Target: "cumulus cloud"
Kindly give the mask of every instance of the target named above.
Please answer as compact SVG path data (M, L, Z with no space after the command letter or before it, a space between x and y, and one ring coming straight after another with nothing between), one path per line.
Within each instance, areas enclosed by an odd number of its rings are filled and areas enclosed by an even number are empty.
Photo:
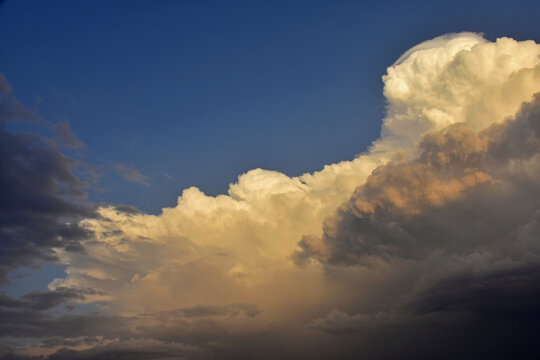
M540 186L536 180L540 163L540 93L529 102L524 102L514 117L476 132L470 124L458 123L423 136L416 150L408 157L401 156L376 169L337 212L326 220L322 237L304 236L294 257L302 265L314 260L340 272L346 267L361 281L363 273L354 269L367 267L373 272L389 271L390 277L384 277L377 282L379 289L384 289L386 283L399 279L402 287L397 293L387 292L376 310L352 305L358 313L352 316L334 310L326 317L315 321L315 326L326 332L361 331L366 326L373 330L382 324L366 325L366 320L382 312L401 333L413 330L428 336L434 342L448 346L448 340L438 332L444 331L447 337L457 337L461 334L468 334L479 341L462 344L456 349L500 358L522 353L514 347L523 347L528 355L539 350L532 345L531 335L537 331L536 319L539 309L537 271L540 264L538 236L538 223ZM486 349L485 339L506 344ZM508 326L518 326L514 333L508 331ZM451 352L445 355L453 359L457 353Z
M540 46L531 41L519 42L505 37L490 43L477 34L461 33L436 38L407 51L383 76L388 107L380 138L364 153L352 160L326 166L321 171L296 177L257 168L239 176L226 195L207 196L195 187L184 190L175 207L165 209L157 216L109 205L98 208L98 217L83 219L76 225L93 237L80 243L84 251L71 252L58 245L54 253L66 267L67 276L50 284L51 292L60 289L95 289L79 301L98 301L104 314L92 316L74 314L57 317L34 310L34 319L72 331L66 323L80 326L71 335L59 330L47 335L51 351L89 337L85 347L57 353L50 358L104 358L114 353L137 359L129 339L138 338L152 339L158 350L164 343L184 347L171 352L182 358L188 345L190 358L259 358L330 359L346 357L387 358L458 358L468 354L506 354L505 337L512 346L527 344L533 324L523 314L539 314L536 299L538 258L540 146L540 79ZM16 336L39 337L40 328L31 331L20 328ZM116 336L99 324L109 321L113 325ZM461 332L472 336L460 343L454 340ZM520 328L513 336L507 329L512 325ZM108 336L97 345L92 337ZM26 348L39 353L39 344ZM157 352L156 358L174 355ZM488 341L498 344L486 350ZM490 327L490 335L480 336Z

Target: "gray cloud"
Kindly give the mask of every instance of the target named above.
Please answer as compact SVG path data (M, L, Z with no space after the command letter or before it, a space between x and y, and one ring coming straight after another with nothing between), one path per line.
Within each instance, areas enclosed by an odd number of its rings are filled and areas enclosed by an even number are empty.
M20 102L11 95L12 89L10 85L7 81L4 75L0 74L0 124L19 121L34 122L40 121L35 112L27 110Z
M22 296L15 307L32 309L37 310L47 310L55 307L67 301L74 300L84 300L87 295L95 295L100 293L91 289L79 289L73 288L59 287L51 291L33 291Z
M235 303L222 306L201 305L183 308L172 311L161 312L161 315L167 317L179 315L186 318L201 317L229 316L227 317L236 316L242 314L249 317L254 317L260 313L260 309L254 304Z
M130 317L92 313L67 315L49 312L56 306L74 301L83 300L89 295L94 295L98 292L91 289L58 288L53 291L45 292L32 292L24 295L17 299L0 293L0 338L25 339L36 338L40 347L46 349L60 349L47 358L52 359L78 358L87 359L124 358L128 359L151 358L190 358L204 354L207 359L213 348L208 343L227 341L230 336L223 332L223 325L215 321L216 318L231 318L241 316L253 319L260 311L255 305L236 303L224 305L213 305L197 306L160 312L135 315ZM13 348L8 347L3 350L4 359L20 358L13 353ZM92 346L90 350L81 351L62 349L61 347ZM21 359L29 359L33 357L20 356Z
M0 328L0 337L25 338L41 338L54 337L73 338L85 336L103 336L107 338L114 338L124 335L128 336L129 332L127 326L130 322L129 318L92 313L67 315L56 316L47 312L32 309L16 307L18 308L0 308L0 314L2 321Z
M55 258L52 248L57 247L77 250L79 241L87 236L87 232L77 225L77 218L93 216L93 208L79 201L85 198L84 184L71 170L72 162L57 150L54 145L39 136L28 134L12 134L2 130L0 134L1 144L1 156L0 193L2 200L0 211L0 232L2 239L0 246L0 282L6 282L8 272L18 266L35 266L38 260L51 260Z
M7 80L3 74L0 74L0 95L10 94L12 90L11 86L10 85L7 81Z
M427 314L447 312L457 312L489 317L498 316L506 316L503 310L532 315L540 311L540 268L537 264L533 266L524 266L514 269L495 271L486 275L480 274L463 273L440 281L418 295L410 306L417 314Z
M53 247L77 249L79 241L87 236L87 232L77 225L77 218L93 216L93 208L79 201L85 198L84 184L71 170L72 162L62 154L47 140L38 136L29 134L11 134L3 130L0 134L1 144L1 158L0 191L2 202L0 209L0 232L3 240L0 246L0 282L7 282L7 272L18 266L35 266L37 260L54 260Z
M2 98L0 94L0 122L3 123L20 121L31 122L36 122L40 120L35 113L26 109L26 108L15 99L7 97Z
M114 166L115 170L121 175L124 180L137 183L148 186L149 184L146 179L144 175L143 175L136 169L132 165L128 165L121 163L116 163Z
M55 123L51 127L57 137L60 141L62 145L74 149L81 148L85 146L76 136L71 130L68 120L63 122Z
M85 217L93 217L94 209L83 202L86 195L83 189L87 185L72 172L73 161L64 156L49 139L34 134L22 133L14 134L2 129L0 133L0 196L2 200L0 211L0 284L8 281L7 274L13 269L19 266L37 266L40 260L50 261L56 259L52 248L78 249L80 241L89 234L77 225L78 219ZM23 118L28 118L32 113L24 109L15 99L10 97L10 87L3 76L0 79L0 120L10 122L19 121Z
M361 314L350 315L338 309L334 309L324 318L314 320L310 325L312 327L316 329L335 334L361 332L368 332L375 327L387 324L389 320L389 316L386 314L381 312L367 315Z

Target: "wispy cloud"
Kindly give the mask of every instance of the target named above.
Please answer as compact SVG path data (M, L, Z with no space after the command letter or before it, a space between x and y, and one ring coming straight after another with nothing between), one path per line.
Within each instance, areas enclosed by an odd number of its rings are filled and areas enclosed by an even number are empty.
M29 110L22 105L16 98L12 96L12 87L7 81L4 75L0 74L0 124L14 122L36 122L40 121L39 116L33 111Z
M114 168L122 177L126 181L138 183L142 185L149 186L149 184L145 176L138 171L133 165L127 165L123 163L115 163Z
M74 149L83 148L84 145L71 130L68 120L63 122L55 123L51 127L57 137L62 145Z

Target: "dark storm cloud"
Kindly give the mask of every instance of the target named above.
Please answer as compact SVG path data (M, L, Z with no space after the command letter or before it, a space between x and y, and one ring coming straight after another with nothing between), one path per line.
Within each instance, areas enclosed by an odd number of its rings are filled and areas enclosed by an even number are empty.
M183 351L166 350L167 346L163 344L162 348L154 349L111 349L111 347L96 348L84 351L76 351L67 349L59 351L47 358L53 360L107 360L120 359L131 360L162 359L160 360L172 359L176 360L191 359L195 358L189 353L191 352ZM185 355L181 353L186 353Z
M483 275L465 273L442 280L419 295L411 306L414 311L419 314L426 314L448 312L474 314L478 316L506 316L519 313L533 315L540 312L540 265L533 266L523 266L516 269L495 272Z
M53 291L34 291L24 295L21 299L29 308L37 310L47 310L57 306L69 300L84 299L84 295L88 293L93 293L93 291L87 291L76 289L59 287Z
M361 314L350 315L337 309L333 309L325 318L314 320L310 325L312 328L335 334L362 332L367 332L376 327L384 325L389 322L389 316L386 314L381 312L367 315Z
M39 343L42 348L55 348L85 345L96 347L86 351L60 350L47 358L52 359L97 359L120 358L130 359L149 358L177 358L190 354L189 358L210 350L208 343L225 341L234 336L224 333L223 325L213 319L217 318L243 316L249 318L256 316L260 311L255 305L238 303L216 306L197 306L161 312L136 315L129 317L94 313L66 315L52 313L48 311L59 305L76 300L83 300L88 295L97 294L92 288L84 290L69 288L59 288L50 292L32 292L15 299L4 294L0 294L0 337L39 339ZM4 352L4 359L16 358L9 346ZM108 345L106 339L115 342ZM209 358L207 353L203 358Z
M483 275L479 274L465 273L444 279L419 294L410 302L388 312L357 314L351 315L344 311L333 309L326 317L312 321L310 328L327 334L341 346L339 350L347 357L354 358L383 359L535 359L540 353L540 345L536 339L540 326L540 269L537 265L533 267L523 266L516 269L498 271Z
M522 265L512 269L496 270L484 274L464 273L444 279L417 295L410 307L417 323L405 324L399 329L403 333L416 327L425 340L439 347L440 357L445 359L469 357L474 358L507 359L527 359L537 358L540 354L540 345L536 339L540 328L540 262L533 265ZM409 353L414 354L412 349Z
M79 241L87 236L87 232L77 225L77 220L84 216L93 216L93 209L81 201L85 198L84 184L72 171L72 161L59 152L53 143L42 137L30 134L12 134L6 131L0 131L1 168L0 179L0 196L2 200L0 208L0 282L6 282L8 272L19 266L36 266L39 260L51 260L55 258L52 248L56 247L77 250Z
M73 338L56 337L44 339L41 343L42 348L56 348L61 346L66 347L72 346L89 345L99 344L101 340L97 337L93 336L83 336L85 337Z
M41 338L54 337L73 338L85 336L103 336L109 338L113 338L129 334L127 326L130 322L130 318L125 318L118 316L110 316L93 313L56 316L47 312L24 307L2 307L0 310L0 316L2 319L0 326L0 337L10 337Z

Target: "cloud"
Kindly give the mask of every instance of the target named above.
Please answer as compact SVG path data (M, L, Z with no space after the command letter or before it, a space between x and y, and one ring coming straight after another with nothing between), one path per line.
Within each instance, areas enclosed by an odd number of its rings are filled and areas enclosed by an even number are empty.
M49 291L45 292L41 291L34 291L26 294L19 299L15 299L4 294L0 294L0 308L17 309L48 310L70 300L82 300L85 298L85 294L94 294L95 292L90 289L85 290L59 287L53 291Z
M11 95L12 91L12 88L6 79L4 75L0 74L0 124L19 121L34 122L39 121L39 117L32 111L28 110L16 99Z
M420 294L411 305L415 312L420 314L441 313L447 312L454 313L459 312L477 315L483 315L487 318L495 316L506 316L500 309L506 309L531 315L538 311L540 290L539 281L540 272L537 264L526 266L521 266L515 269L494 271L487 274L473 274L468 272L459 274L440 281Z
M412 159L397 159L376 169L363 185L357 188L349 201L338 210L335 216L327 220L322 238L307 237L300 243L302 250L296 255L300 260L312 255L323 262L353 264L362 262L365 257L376 256L384 258L397 257L417 259L432 255L435 250L445 247L445 252L471 251L510 234L525 222L532 220L539 209L534 198L526 196L538 193L540 187L523 176L528 176L515 170L521 167L538 168L540 157L540 93L531 103L525 103L514 119L493 125L478 133L465 124L452 125L442 131L426 134L418 145L418 154ZM508 214L508 207L511 203L513 212Z
M12 89L10 85L7 81L7 80L3 74L0 74L0 95L9 94L11 93Z
M540 127L540 46L531 41L519 42L505 37L491 43L477 34L463 33L436 38L405 53L383 76L388 104L380 138L364 153L352 160L325 166L321 171L292 178L278 172L256 169L241 175L224 196L209 197L194 187L184 190L175 205L157 216L109 204L97 208L98 216L81 219L76 226L93 237L78 243L84 251L68 251L58 245L54 253L66 267L67 276L50 284L50 289L94 289L100 296L85 294L82 302L98 301L103 311L98 315L79 314L54 316L45 311L25 310L23 325L8 323L4 335L38 338L38 343L20 347L39 355L42 343L58 358L150 357L239 358L325 359L346 358L461 358L471 354L479 357L509 355L513 347L529 344L534 323L523 314L537 315L536 269L540 266L538 239L539 221ZM153 341L151 354L135 347L130 339ZM136 170L123 166L116 170L128 174ZM138 172L132 179L145 180ZM179 349L166 348L171 343Z
M128 165L121 163L116 163L114 166L115 170L121 175L124 180L137 183L144 185L149 186L149 184L146 179L144 175L143 175L136 169L132 165Z
M71 130L68 120L63 122L55 123L51 127L58 139L60 140L61 144L69 148L76 149L84 147L84 145L75 135Z
M514 118L476 132L469 125L455 124L443 130L426 134L411 158L399 158L376 169L334 216L327 219L322 237L306 236L301 242L295 259L304 266L314 260L340 273L346 267L360 281L366 266L373 273L389 273L377 281L381 305L365 313L367 306L353 306L358 313L351 315L334 310L311 325L316 328L329 333L373 331L390 326L372 319L384 318L399 334L418 331L425 338L444 347L450 346L448 339L465 336L477 340L451 346L458 346L444 357L457 358L456 350L498 358L535 353L540 350L533 345L532 335L539 329L536 322L540 313L538 270L540 263L540 249L538 241L539 194L540 186L536 180L540 166L540 93L530 102L524 103ZM402 284L392 292L386 290L395 280ZM395 350L395 355L404 350L407 354L417 353L413 349ZM487 340L499 344L485 350ZM514 348L528 349L524 354ZM423 352L420 357L432 357ZM513 333L509 327L518 327Z
M327 332L336 334L358 332L367 332L378 326L388 322L388 315L381 312L373 314L357 314L352 316L335 308L324 318L315 320L310 324L313 328Z
M83 182L73 174L71 161L58 151L54 145L46 139L36 135L26 134L12 134L6 131L0 131L1 153L0 195L2 202L0 209L0 231L2 238L0 245L0 282L7 282L7 272L19 266L36 266L39 260L51 260L56 258L53 248L81 249L79 241L89 236L88 231L78 225L78 220L93 215L92 207L81 202L85 195Z
M250 317L255 317L260 311L256 305L252 304L246 304L236 303L223 306L207 306L209 305L201 306L195 306L162 313L166 317L180 315L187 318L196 317L230 316L234 316L239 314L243 314Z

